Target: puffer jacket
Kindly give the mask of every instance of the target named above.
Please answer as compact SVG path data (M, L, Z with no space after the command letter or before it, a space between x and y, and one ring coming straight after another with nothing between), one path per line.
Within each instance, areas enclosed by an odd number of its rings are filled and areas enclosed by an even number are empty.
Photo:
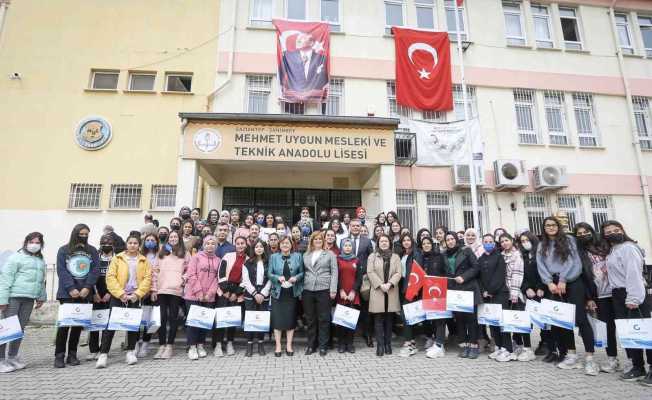
M20 250L8 258L4 266L0 271L0 305L8 304L9 298L16 297L24 297L44 301L46 300L45 279L46 264L42 258L30 254Z

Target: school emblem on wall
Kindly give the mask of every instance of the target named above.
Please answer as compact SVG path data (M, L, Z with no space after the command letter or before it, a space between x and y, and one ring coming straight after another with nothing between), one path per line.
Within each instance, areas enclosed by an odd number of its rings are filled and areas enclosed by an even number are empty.
M112 137L112 130L111 126L106 119L98 116L92 116L84 119L79 123L75 132L75 140L79 146L86 150L99 150L108 144Z
M204 153L209 153L214 151L220 147L222 143L222 138L220 134L217 130L204 128L196 132L193 137L193 143L196 149Z

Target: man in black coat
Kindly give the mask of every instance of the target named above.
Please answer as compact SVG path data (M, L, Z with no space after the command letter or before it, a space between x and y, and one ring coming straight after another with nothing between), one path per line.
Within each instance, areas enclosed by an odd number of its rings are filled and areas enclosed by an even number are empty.
M359 219L353 219L350 223L350 234L349 238L353 241L353 251L358 260L358 275L356 281L357 290L360 289L362 278L366 273L367 269L367 261L369 256L373 251L373 246L371 240L366 236L360 234L362 224ZM368 313L368 302L363 300L361 302L361 310L359 327L361 326L362 333L365 338L368 347L373 347L372 332L371 332L373 323Z

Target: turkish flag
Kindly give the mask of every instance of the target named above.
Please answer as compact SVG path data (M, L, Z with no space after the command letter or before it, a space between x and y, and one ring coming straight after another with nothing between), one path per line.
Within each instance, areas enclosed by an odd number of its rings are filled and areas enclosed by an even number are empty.
M408 285L405 295L405 298L410 301L416 296L423 285L423 281L425 276L425 272L421 266L415 261L412 261L411 272L409 276Z
M429 276L424 276L423 293L423 309L427 311L446 311L447 278L445 277Z
M460 7L463 5L463 0L457 0L457 6Z
M421 110L448 111L453 109L450 45L449 37L447 32L432 32L393 27L392 30L395 38L396 78L396 96L398 104Z

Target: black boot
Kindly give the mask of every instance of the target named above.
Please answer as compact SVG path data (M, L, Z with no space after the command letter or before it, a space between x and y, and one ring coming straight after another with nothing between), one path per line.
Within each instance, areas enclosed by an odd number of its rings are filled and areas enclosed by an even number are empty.
M342 353L346 352L346 345L342 343L338 343L338 353Z
M245 355L245 357L251 357L253 354L253 342L248 342L247 345L247 349Z
M367 347L371 347L370 348L374 347L373 339L372 336L368 335L370 336L366 336L366 343Z
M54 367L57 368L65 368L65 360L64 362L65 355L64 353L60 353L55 355Z
M258 354L261 356L265 356L266 354L264 347L264 345L263 341L259 341L258 344Z
M376 349L376 354L378 357L382 357L384 354L384 347L382 346L377 346Z
M75 352L70 352L67 357L66 362L68 365L75 366L80 365L80 361L78 359Z
M393 354L392 353L392 348L391 343L386 343L384 347L384 352L389 355Z

